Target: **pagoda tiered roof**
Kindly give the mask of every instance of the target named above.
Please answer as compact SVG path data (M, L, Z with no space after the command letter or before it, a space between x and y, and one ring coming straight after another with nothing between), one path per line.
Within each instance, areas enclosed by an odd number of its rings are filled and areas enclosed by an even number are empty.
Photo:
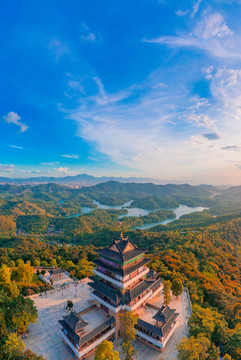
M116 306L123 304L127 304L131 302L144 292L149 289L151 290L157 286L161 284L162 280L158 278L158 280L151 281L143 280L140 282L135 286L128 290L123 294L119 291L102 282L95 281L93 282L88 283L88 285L92 287L95 290L104 296L105 296L114 302L115 302Z
M88 283L88 285L101 294L114 302L118 305L122 303L122 299L124 302L124 300L123 296L121 292L113 288L102 282L96 281Z
M129 261L145 253L146 250L137 248L128 237L127 238L115 239L112 244L108 247L107 248L98 250L99 254L104 257L109 259L115 262L122 263Z
M139 264L136 264L125 269L121 268L115 268L110 266L99 259L97 260L92 260L96 265L104 268L112 273L123 277L129 275L129 274L143 266L144 266L150 262L150 259L146 258L144 258L137 263Z

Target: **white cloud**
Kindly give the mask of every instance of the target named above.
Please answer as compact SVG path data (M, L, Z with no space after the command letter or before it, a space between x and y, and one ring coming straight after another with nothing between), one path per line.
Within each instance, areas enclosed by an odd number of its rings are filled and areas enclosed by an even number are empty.
M39 174L40 172L40 170L27 170L27 174Z
M237 121L241 121L241 69L235 69L219 68L216 72L212 74L211 90L214 96L219 99L220 103L224 104L225 112L225 116L231 127L233 122L229 121L232 119Z
M241 45L240 36L234 34L232 30L229 28L221 14L217 12L209 13L211 12L204 12L200 18L196 23L192 32L184 32L180 33L176 36L163 36L153 39L142 39L145 42L160 44L165 44L172 47L191 47L203 50L216 57L239 59L241 58Z
M79 155L75 154L71 154L73 155L61 155L61 157L73 159L78 159L79 157Z
M180 10L180 9L176 11L176 15L180 17L181 17L185 16L189 14L190 18L193 18L195 16L199 9L200 5L202 1L203 0L196 0L198 1L194 2L192 9Z
M192 12L190 16L190 17L194 17L197 12L198 12L200 4L201 4L202 0L198 0L194 3L193 7Z
M94 33L83 21L80 25L81 35L81 40L84 42L89 42L91 43L96 42L100 42L102 39L101 35L98 33Z
M187 118L187 121L199 127L213 128L215 126L215 122L212 118L211 120L208 115L204 114L198 114L192 113L188 115L187 114L186 120Z
M231 31L225 22L223 16L219 13L215 12L208 15L205 14L202 20L197 24L195 29L194 31L195 35L199 38L208 39L213 37L222 38L233 35L233 31Z
M178 10L176 11L176 15L180 17L186 16L189 12L189 9L185 10Z
M14 124L20 127L20 131L21 133L25 132L28 128L28 126L24 123L20 121L21 117L16 113L12 111L5 115L3 115L3 120L8 123L10 124Z
M220 138L219 134L213 133L210 133L208 134L191 135L190 137L190 141L187 141L186 144L189 144L195 147L204 151L209 151L212 149L218 149L218 147L216 143L213 143L213 141L217 140L221 139Z
M41 162L40 164L43 166L52 166L60 164L60 162L56 161L54 162Z
M55 171L63 174L68 174L69 172L69 171L68 167L61 167L57 168L54 168Z
M156 72L143 82L115 92L108 91L99 77L91 78L85 89L95 89L95 93L76 94L76 106L72 109L66 109L62 106L59 107L60 111L64 112L67 119L72 119L78 126L77 135L86 141L95 151L105 155L114 163L139 172L164 179L176 178L188 180L193 173L200 173L205 170L208 177L221 175L219 168L226 169L226 164L231 155L238 162L239 151L235 151L237 146L240 142L241 124L241 70L237 69L217 68L213 65L208 65L203 69L203 77L209 76L210 91L211 95L210 100L194 95L190 91L190 79L181 82L179 77L174 78L168 82L162 72ZM70 170L61 167L59 171L67 172ZM169 86L159 86L160 83L167 83Z
M14 165L12 164L0 164L0 172L12 172L10 173L14 172Z
M10 145L11 148L23 150L23 147L14 145Z
M168 132L169 122L175 120L175 125L178 120L178 105L173 103L183 99L183 93L181 88L180 93L174 92L172 95L173 87L159 86L160 82L160 77L156 74L143 84L136 84L119 92L109 94L106 90L101 80L97 77L92 79L97 85L96 94L94 95L80 97L77 101L78 105L75 109L71 110L60 108L60 110L66 113L66 117L74 120L78 125L78 135L93 145L96 150L110 157L114 162L143 171L154 170L159 169L159 163L164 161L164 152L159 150L169 146L169 138ZM170 154L176 150L170 150ZM180 142L177 134L177 141Z
M69 54L69 49L67 45L63 42L56 38L54 38L49 42L48 47L51 53L55 56L56 60L57 60L61 57L65 55Z

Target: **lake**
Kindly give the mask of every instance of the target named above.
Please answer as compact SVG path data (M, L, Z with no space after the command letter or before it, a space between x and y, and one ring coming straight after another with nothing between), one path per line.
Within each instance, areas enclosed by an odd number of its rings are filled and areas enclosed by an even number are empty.
M129 217L132 216L136 217L143 216L147 215L151 213L163 209L147 210L148 209L132 208L127 208L132 204L133 200L130 201L118 206L112 206L104 205L99 202L95 200L93 202L94 205L98 206L98 209L102 209L106 210L111 209L125 209L129 212L127 214L121 215L119 217L120 219L125 216ZM171 219L167 219L159 222L140 225L142 226L133 227L132 230L139 229L147 229L154 226L162 224L165 225L175 220L179 219L182 215L189 214L195 212L200 212L208 208L203 207L191 207L184 205L180 205L178 208L172 209L176 215L176 217ZM72 214L67 217L69 218L82 216L80 215L88 213L93 210L95 210L93 208L85 207L83 207L81 213Z
M195 212L200 212L209 208L201 207L189 207L185 205L181 205L177 208L175 209L171 209L169 210L173 210L176 215L176 217L175 218L163 220L159 222L151 223L147 224L143 224L143 225L131 228L133 230L138 229L142 229L142 230L150 228L157 225L165 225L180 218L181 216Z
M82 207L82 212L77 213L67 216L67 218L79 217L80 216L83 214L89 213L91 211L95 209L87 207Z

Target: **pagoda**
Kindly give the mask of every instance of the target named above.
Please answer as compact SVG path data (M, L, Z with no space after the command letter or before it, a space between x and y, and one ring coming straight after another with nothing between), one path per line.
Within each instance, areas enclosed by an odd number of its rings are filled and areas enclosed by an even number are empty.
M126 238L121 237L120 239L115 238L111 245L106 248L98 250L100 258L94 262L98 265L93 271L96 276L93 278L93 282L88 283L92 289L91 295L97 307L104 311L107 314L115 318L116 328L115 338L122 336L122 327L119 315L126 311L136 311L143 306L160 293L163 287L162 280L157 278L157 274L149 269L146 265L149 263L150 259L145 258L145 250L137 248L128 237Z
M124 238L115 238L111 245L106 248L98 250L100 257L94 261L97 266L93 271L95 275L88 284L92 290L90 294L92 300L90 300L91 306L78 313L72 312L59 321L61 326L60 333L63 338L65 343L71 348L77 358L84 359L95 351L98 345L105 340L116 339L123 335L123 328L120 315L128 311L132 311L138 314L139 317L136 326L136 338L155 349L162 352L168 341L177 327L177 321L178 315L175 310L163 305L159 307L159 297L163 288L163 280L157 277L158 274L154 271L149 269L147 265L151 259L145 257L145 250L137 248L128 237ZM97 311L98 315L94 316L95 320L94 325L91 316ZM104 319L99 319L101 315ZM157 305L152 303L154 301Z

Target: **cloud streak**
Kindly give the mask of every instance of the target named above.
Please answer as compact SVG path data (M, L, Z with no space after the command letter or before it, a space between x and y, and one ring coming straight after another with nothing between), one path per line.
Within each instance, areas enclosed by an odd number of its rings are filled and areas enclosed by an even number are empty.
M234 35L233 31L229 28L221 14L217 12L209 12L205 11L202 15L196 22L193 31L180 33L176 36L162 36L152 39L143 39L144 42L167 45L171 47L196 48L204 51L215 57L226 58L233 58L237 60L241 58L240 43L240 37Z
M14 172L14 165L12 164L0 164L0 172L10 172L10 173Z
M25 132L28 128L28 126L24 123L21 121L21 117L16 113L12 111L5 115L3 115L3 119L6 123L18 125L16 126L20 127L20 133L21 133Z
M61 157L72 159L79 159L79 155L75 154L71 154L73 155L61 155Z

